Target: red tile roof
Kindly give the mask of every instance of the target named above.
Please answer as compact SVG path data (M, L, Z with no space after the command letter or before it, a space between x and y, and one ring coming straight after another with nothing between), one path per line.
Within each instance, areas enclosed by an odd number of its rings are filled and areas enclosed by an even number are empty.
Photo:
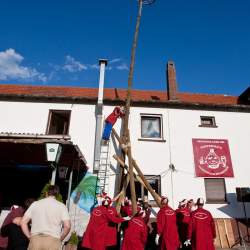
M65 87L51 86L40 86L22 85L0 84L0 96L15 97L31 97L48 98L46 97L55 98L70 98L89 99L96 100L98 95L98 88ZM238 100L238 96L232 96L212 94L205 94L181 93L176 94L180 102L185 103L209 104L220 105L237 105ZM163 103L167 102L167 91L137 90L132 90L132 98L133 102L148 102ZM124 101L126 98L126 89L121 89L111 88L104 90L104 100L111 101L115 100L120 101Z

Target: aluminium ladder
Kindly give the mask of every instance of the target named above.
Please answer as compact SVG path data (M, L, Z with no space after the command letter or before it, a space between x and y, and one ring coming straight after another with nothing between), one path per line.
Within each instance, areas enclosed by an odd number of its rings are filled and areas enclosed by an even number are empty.
M109 147L110 142L108 140L107 143L105 143L101 142L100 159L99 165L99 169L97 174L98 182L97 189L96 191L100 193L104 192L107 193L108 193L109 183L109 177L110 159L110 145Z

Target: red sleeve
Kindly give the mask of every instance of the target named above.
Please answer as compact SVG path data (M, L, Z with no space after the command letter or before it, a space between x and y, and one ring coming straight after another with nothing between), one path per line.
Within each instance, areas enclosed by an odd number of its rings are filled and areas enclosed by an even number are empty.
M4 226L1 228L1 236L6 237L8 237L9 233L9 229L11 224L8 224Z
M125 116L125 112L120 111L120 114L119 115L121 118Z
M147 224L149 221L151 213L151 210L149 209L146 211L146 215L144 219L145 223Z
M114 223L118 224L125 221L123 218L115 216L115 215L108 213L108 212L107 210L106 215L109 221L113 222Z
M147 241L147 233L148 235L147 227L145 224L143 227L142 236L143 242L146 243Z
M165 222L164 214L162 209L161 208L157 215L157 232L160 236L162 233L164 228Z

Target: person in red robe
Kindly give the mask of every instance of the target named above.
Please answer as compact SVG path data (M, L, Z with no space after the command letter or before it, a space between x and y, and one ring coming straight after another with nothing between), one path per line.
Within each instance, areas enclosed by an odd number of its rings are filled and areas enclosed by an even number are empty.
M147 225L150 219L150 216L152 211L151 206L147 203L149 202L145 202L144 204L143 202L143 208L145 212L145 215L144 220L146 224Z
M161 200L161 204L162 206L159 211L157 215L157 234L155 240L156 245L159 245L160 242L160 249L163 250L177 250L180 245L180 243L177 229L176 218L176 214L174 210L169 206L168 205L168 198L166 197L162 197Z
M117 223L110 221L108 224L107 231L106 231L108 236L106 240L106 246L112 247L117 245ZM111 204L108 208L108 213L113 217L119 217L117 211L115 207L112 207Z
M192 212L196 209L196 205L193 199L190 199L187 204L187 206L190 211L191 212Z
M124 233L124 237L121 250L144 250L147 240L147 226L144 220L145 220L146 213L142 209L137 212L137 214L128 222L128 226L126 229Z
M109 223L112 222L117 224L125 221L130 220L130 217L123 217L125 218L118 217L114 214L110 212L110 208L109 207L111 203L111 201L110 197L106 196L102 201L102 205L97 207L93 209L87 228L83 236L83 241L82 239L81 245L82 247L94 250L104 250L110 245L110 241L108 240L110 231L109 227Z
M104 141L108 141L109 140L112 128L116 122L118 118L122 118L125 114L125 113L122 107L115 107L113 111L105 120L105 124L103 133L102 138Z
M131 200L130 200L126 197L124 201L124 203L121 208L121 213L125 215L126 216L132 216L133 212L132 209L132 205Z
M191 213L191 220L189 224L188 233L188 240L183 244L188 245L192 244L191 245L193 250L215 250L215 248L213 242L216 236L216 233L214 221L212 217L211 213L203 208L204 204L204 200L200 197L197 201L197 205L198 207L195 211Z
M181 242L182 248L182 250L185 250L190 249L190 246L185 246L184 243L188 238L188 229L191 217L190 213L190 209L187 206L188 201L185 199L181 201L178 209L176 209L177 224L179 236Z

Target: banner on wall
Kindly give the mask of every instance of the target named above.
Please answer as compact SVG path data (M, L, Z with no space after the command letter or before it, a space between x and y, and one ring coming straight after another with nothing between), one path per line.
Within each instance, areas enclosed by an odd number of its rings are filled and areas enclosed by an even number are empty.
M70 204L69 211L71 219L72 225L72 230L76 232L78 236L82 236L84 231L85 231L89 221L91 210L97 205L96 202L96 193L100 190L96 190L97 186L97 177L91 173L87 172L85 176L82 179L77 186L73 191L70 198Z
M219 139L192 139L193 147L194 158L196 177L234 177L233 169L228 142L227 140Z

